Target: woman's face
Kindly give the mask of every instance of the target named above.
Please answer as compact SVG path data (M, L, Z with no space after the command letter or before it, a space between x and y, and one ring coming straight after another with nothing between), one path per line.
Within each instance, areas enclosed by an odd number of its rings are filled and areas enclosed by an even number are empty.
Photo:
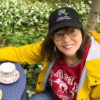
M80 47L82 42L82 34L80 30L81 29L67 28L66 29L62 29L54 33L54 43L60 52L61 52L67 57L72 57L76 56L76 53Z

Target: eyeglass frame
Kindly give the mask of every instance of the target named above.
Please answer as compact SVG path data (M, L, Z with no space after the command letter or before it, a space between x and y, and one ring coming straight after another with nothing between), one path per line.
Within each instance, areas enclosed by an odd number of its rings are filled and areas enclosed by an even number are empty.
M68 28L66 33L59 33L59 31L55 32L54 31L53 40L59 41L63 40L65 35L69 36L71 38L78 36L79 32L79 31L80 30L76 28L72 28L71 28L69 32ZM55 39L56 34L58 34L62 35L62 37L58 37L62 39ZM75 31L71 33L72 29ZM76 30L77 29L78 31L78 32L76 32ZM74 33L76 33L78 33L76 34ZM64 29L65 29L65 28L64 27ZM73 33L73 34L72 35L72 33Z

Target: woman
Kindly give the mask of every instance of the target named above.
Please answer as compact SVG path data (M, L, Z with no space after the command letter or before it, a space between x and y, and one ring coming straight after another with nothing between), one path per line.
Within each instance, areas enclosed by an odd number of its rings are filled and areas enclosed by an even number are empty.
M65 7L64 8L60 8L51 13L50 17L49 18L49 27L48 34L45 40L39 43L35 44L27 45L16 48L17 47L8 47L1 49L0 50L0 61L7 61L18 62L21 64L35 64L44 61L44 65L43 66L42 71L39 75L37 84L36 89L37 94L30 99L31 100L92 100L99 100L100 98L99 92L100 90L100 67L99 69L100 63L100 46L99 44L90 33L84 30L80 19L78 14L73 8Z

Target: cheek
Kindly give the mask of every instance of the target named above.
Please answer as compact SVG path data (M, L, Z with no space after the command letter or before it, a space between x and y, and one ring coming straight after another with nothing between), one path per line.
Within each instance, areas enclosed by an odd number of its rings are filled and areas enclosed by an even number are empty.
M61 41L54 41L55 46L59 49L60 47L61 49L61 43L62 45Z
M56 47L59 51L62 51L62 47L60 42L56 41L58 42L54 42L54 43Z
M77 40L77 42L76 43L79 48L80 48L80 47L82 43L82 36L80 36Z
M54 43L56 47L60 45L58 41L54 41Z

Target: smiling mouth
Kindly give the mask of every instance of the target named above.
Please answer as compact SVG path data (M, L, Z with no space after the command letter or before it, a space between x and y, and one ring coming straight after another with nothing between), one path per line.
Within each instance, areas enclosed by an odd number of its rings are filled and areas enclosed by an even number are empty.
M62 46L67 49L73 48L72 47L73 45L70 45L66 46Z

